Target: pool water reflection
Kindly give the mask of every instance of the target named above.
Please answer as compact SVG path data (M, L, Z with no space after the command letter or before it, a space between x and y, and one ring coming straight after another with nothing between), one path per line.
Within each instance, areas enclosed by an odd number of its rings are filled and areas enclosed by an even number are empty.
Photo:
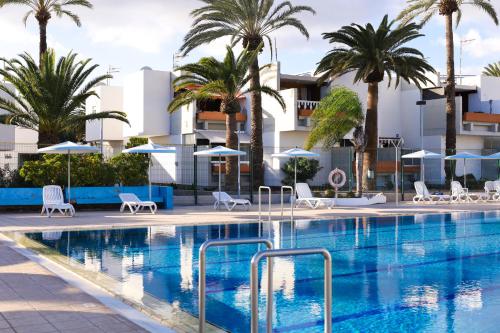
M273 223L271 229L266 223L262 234L271 238L276 248L305 247L326 247L333 257L333 332L498 332L496 317L500 309L500 212L487 212L332 220ZM139 228L119 230L104 230L40 233L31 233L26 236L53 248L83 265L89 271L103 272L120 282L123 293L132 300L140 300L147 294L176 305L187 312L197 316L198 251L201 244L208 239L259 237L259 224L251 224ZM273 280L275 297L274 328L275 332L323 332L323 263L321 257L275 258ZM234 247L210 249L207 256L207 317L208 321L230 332L249 332L250 314L249 268L251 256L259 249L254 244ZM265 316L266 275L261 273L260 318L263 329Z

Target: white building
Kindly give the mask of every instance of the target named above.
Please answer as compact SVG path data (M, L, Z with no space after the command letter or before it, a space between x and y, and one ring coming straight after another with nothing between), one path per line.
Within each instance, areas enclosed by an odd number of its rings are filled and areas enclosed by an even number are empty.
M101 139L103 143L103 152L109 155L113 155L120 152L123 147L124 129L123 122L113 119L103 119L99 120L88 121L86 125L86 140L100 145ZM86 114L91 114L110 111L118 111L123 112L124 96L122 87L100 85L94 90L98 96L93 96L86 100Z
M174 159L170 156L156 156L157 166L167 171L167 182L192 183L193 172L181 167L192 160L192 145L207 146L225 143L225 115L218 112L220 102L216 100L205 103L192 103L171 114L166 111L174 95L172 81L178 73L154 70L145 67L139 71L128 76L125 80L123 90L123 106L131 125L123 125L123 142L134 136L145 137L156 143L167 145L182 145ZM272 97L263 94L263 118L264 160L266 165L265 182L270 185L279 185L282 178L280 169L285 161L272 158L271 154L297 146L303 146L311 127L311 115L321 99L335 86L341 85L355 90L366 108L367 85L363 83L353 84L353 75L346 75L324 85L318 85L317 78L309 74L290 75L282 73L279 63L273 63L260 74L262 83L279 90L286 103L285 111ZM422 92L414 85L403 82L397 87L388 87L387 79L379 84L379 113L378 122L380 147L390 147L392 143L404 139L404 147L412 149L425 149L444 152L445 132L445 101L440 77L434 76L435 85L424 88ZM497 149L500 145L500 79L482 76L475 76L461 79L457 88L457 149L487 154L486 149ZM241 99L241 113L237 115L240 132L240 143L244 149L249 145L250 121L250 100L248 96ZM212 184L219 167L208 160L199 161L197 174L203 177L208 174L201 183ZM444 178L443 161L427 161L426 176L430 181L441 182ZM324 154L320 162L323 167L317 177L319 182L324 183L328 173L337 164L329 154ZM386 160L382 159L377 167L378 174L392 175L395 170L394 156ZM485 162L468 162L468 170L478 178L485 173ZM119 92L108 98L103 90L100 104L104 105L103 100L118 98ZM422 109L416 104L423 96L427 103ZM248 175L248 164L243 163L241 168L243 175ZM119 130L109 130L115 135L111 138L118 143ZM457 162L457 176L461 176L461 163ZM95 140L96 128L87 130ZM350 134L343 143L349 145ZM413 172L418 173L418 166L414 166ZM103 133L107 133L107 122Z
M35 131L11 125L0 124L0 168L17 169L20 161L20 154L24 153L28 154L35 153L37 149L38 133ZM0 97L14 101L9 95L2 91L0 91ZM14 86L4 82L3 84L14 91ZM0 115L6 115L7 111L0 109Z

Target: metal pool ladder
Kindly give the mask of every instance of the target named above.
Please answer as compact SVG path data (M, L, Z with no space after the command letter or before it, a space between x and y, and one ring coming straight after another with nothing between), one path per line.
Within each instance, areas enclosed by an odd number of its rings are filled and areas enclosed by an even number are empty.
M205 333L206 323L206 252L211 247L230 246L252 244L265 244L269 251L273 248L273 246L270 240L261 238L248 238L244 239L220 240L209 240L203 243L199 250L199 293L198 297L199 311L199 333ZM267 258L268 264L268 286L269 290L272 290L272 257ZM268 307L267 317L268 322L272 322L272 305ZM272 302L272 295L271 300Z
M283 221L284 211L284 194L285 190L289 189L291 194L290 199L291 222L293 222L294 216L294 203L295 199L294 194L294 188L291 186L282 186L281 189L281 218Z
M259 263L263 258L267 258L269 267L270 258L279 257L299 256L321 254L324 259L324 310L325 314L324 333L332 333L332 261L331 256L327 249L323 248L303 248L301 249L285 249L261 251L254 255L251 261L251 277L250 281L251 293L251 333L258 333L258 326L259 322L258 313L258 300L259 296L258 283L258 271ZM267 310L266 333L272 333L272 328L273 291L272 280L272 270L268 270Z
M259 217L259 222L263 221L262 220L261 216L262 212L262 190L267 190L268 192L268 201L269 199L268 206L268 219L270 223L271 221L272 201L272 191L270 187L264 186L260 186L258 190L258 197Z

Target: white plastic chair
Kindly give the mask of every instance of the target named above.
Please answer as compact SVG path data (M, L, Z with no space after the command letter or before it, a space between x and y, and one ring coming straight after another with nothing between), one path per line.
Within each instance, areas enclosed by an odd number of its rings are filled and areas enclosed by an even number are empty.
M212 192L214 199L215 197L214 209L218 209L221 204L225 206L228 211L232 211L237 205L241 205L245 207L246 207L247 211L252 205L250 201L246 199L235 199L225 192ZM220 197L220 202L219 200Z
M413 202L416 203L439 203L447 201L450 201L451 197L448 195L442 195L430 194L425 183L422 181L415 181L414 184L416 194L413 198Z
M75 214L75 210L73 206L69 203L65 203L62 190L60 186L53 185L43 186L43 204L41 214L42 216L45 212L49 218L50 218L55 210L57 210L63 215L69 214L72 218Z
M137 197L134 193L120 193L119 196L122 203L120 208L120 212L123 213L126 207L128 207L132 214L136 214L140 210L145 208L149 208L152 214L155 214L157 210L157 206L155 202L151 201L143 201Z
M495 181L486 181L484 185L485 194L487 195L488 200L498 200L498 194L496 190Z
M451 200L454 202L474 202L485 201L489 198L488 197L485 193L473 193L469 192L468 188L466 188L462 187L461 183L457 181L452 181L451 184L451 193L452 191Z
M297 195L296 206L300 207L301 204L305 204L308 207L312 209L316 209L322 205L331 208L334 203L334 199L326 198L314 197L312 193L308 184L306 183L296 183L296 191Z

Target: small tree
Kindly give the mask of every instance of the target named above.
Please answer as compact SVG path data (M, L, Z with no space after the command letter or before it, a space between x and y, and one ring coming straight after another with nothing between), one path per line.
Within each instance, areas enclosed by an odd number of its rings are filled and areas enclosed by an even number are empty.
M301 182L303 183L313 179L316 175L316 174L323 168L319 166L319 161L314 159L298 158L297 161L297 183ZM283 185L294 185L295 169L295 160L296 159L292 158L288 161L287 161L281 170L286 174L282 182Z

